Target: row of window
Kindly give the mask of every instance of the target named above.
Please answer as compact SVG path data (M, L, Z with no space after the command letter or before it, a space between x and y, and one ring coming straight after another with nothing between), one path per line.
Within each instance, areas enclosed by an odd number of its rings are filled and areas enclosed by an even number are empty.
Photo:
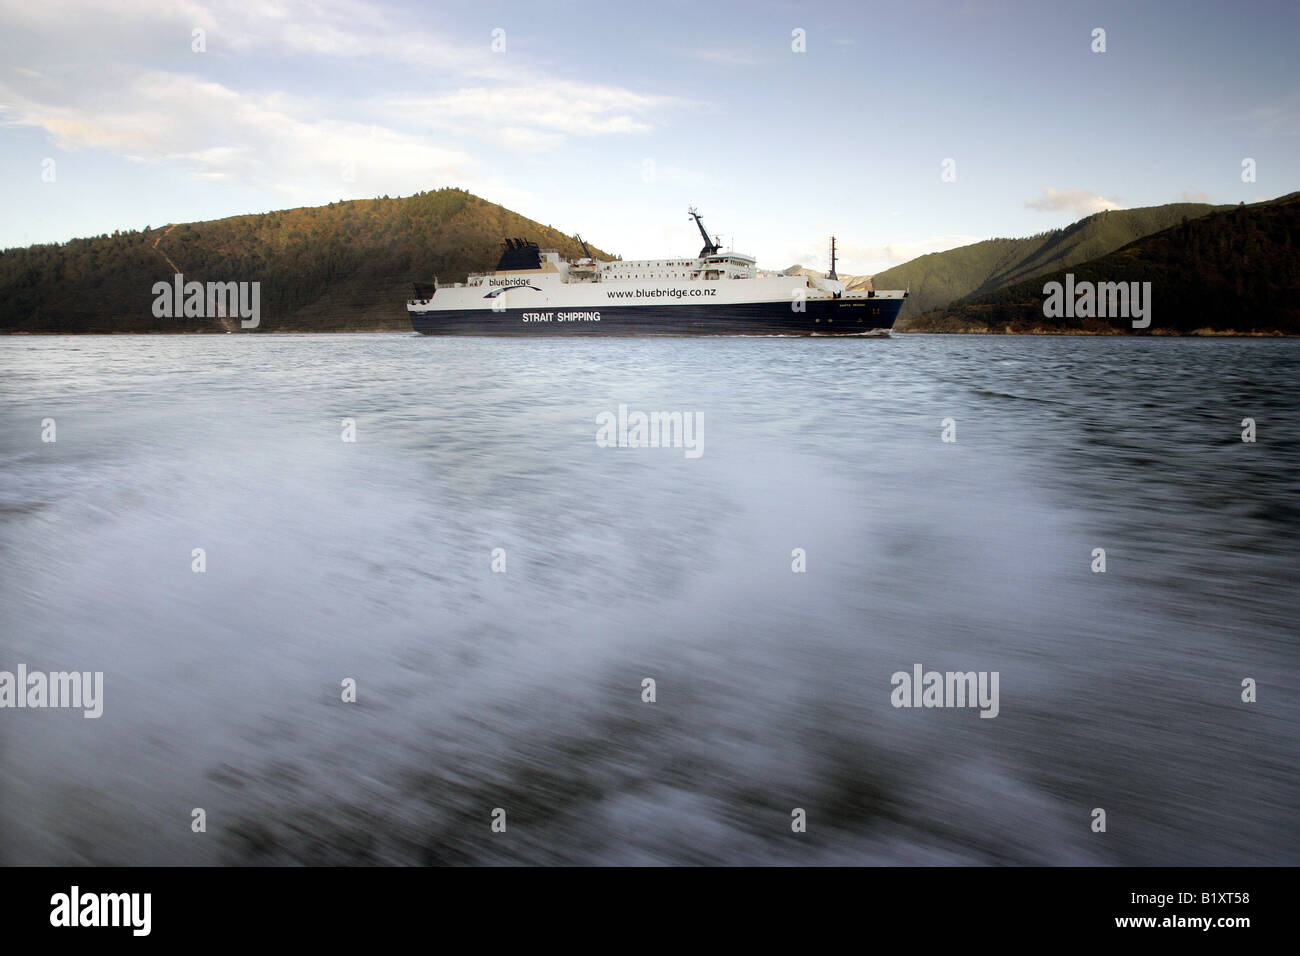
M694 262L678 261L652 261L641 263L613 263L606 266L606 268L615 269L630 268L636 265L645 265L665 267L682 267L693 266Z

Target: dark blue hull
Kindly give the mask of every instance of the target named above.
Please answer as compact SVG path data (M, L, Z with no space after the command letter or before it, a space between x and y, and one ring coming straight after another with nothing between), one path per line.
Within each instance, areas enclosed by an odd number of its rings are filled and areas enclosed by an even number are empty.
M887 332L893 326L904 300L899 298L808 299L805 312L795 312L788 301L726 305L670 305L650 307L606 306L588 311L541 313L536 308L499 311L485 309L409 312L413 330L429 335L562 335L849 335ZM586 316L568 321L560 316ZM534 320L538 315L551 316L543 321Z

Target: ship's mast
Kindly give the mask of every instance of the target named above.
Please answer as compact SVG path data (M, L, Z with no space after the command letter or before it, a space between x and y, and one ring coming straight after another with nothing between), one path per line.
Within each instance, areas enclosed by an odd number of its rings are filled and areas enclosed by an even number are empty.
M839 280L836 271L836 239L833 235L831 238L830 267L830 271L827 277L832 280Z
M688 211L691 218L693 218L704 240L705 245L700 254L700 258L712 255L718 252L719 248L718 244L713 240L709 236L702 224L702 220L695 207L690 207Z

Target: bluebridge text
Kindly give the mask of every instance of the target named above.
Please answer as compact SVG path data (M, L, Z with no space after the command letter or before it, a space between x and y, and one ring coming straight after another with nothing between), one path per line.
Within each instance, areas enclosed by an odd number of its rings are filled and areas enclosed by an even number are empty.
M607 291L607 298L657 298L668 297L673 298L715 296L717 290L713 288L692 288L688 289L676 288L668 288L666 289L644 289Z

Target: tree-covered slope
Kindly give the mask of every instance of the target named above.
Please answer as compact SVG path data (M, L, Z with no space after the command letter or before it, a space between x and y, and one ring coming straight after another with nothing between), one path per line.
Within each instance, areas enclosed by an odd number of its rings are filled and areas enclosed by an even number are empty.
M1300 334L1300 196L1300 192L1269 202L1230 207L1144 237L1102 257L1049 273L922 315L911 325L914 331L1075 332L1134 333L1130 318L1044 317L1044 285L1051 280L1064 284L1066 271L1074 276L1074 283L1151 282L1151 325L1143 334L1179 334L1215 332Z
M906 331L912 317L940 308L965 297L993 291L1016 282L1102 256L1137 239L1181 222L1185 218L1194 219L1220 207L1197 203L1180 203L1149 207L1101 212L1078 221L1065 228L1018 239L991 239L939 253L923 256L871 277L875 289L911 289L897 327Z
M462 281L469 272L491 269L497 262L502 237L527 237L570 256L582 255L578 240L461 190L443 189L402 198L362 200L134 231L0 252L0 331L116 332L221 330L220 320L153 317L154 283L172 280L175 265L189 281L260 281L261 331L409 328L404 306L413 281ZM608 256L591 246L594 255Z

